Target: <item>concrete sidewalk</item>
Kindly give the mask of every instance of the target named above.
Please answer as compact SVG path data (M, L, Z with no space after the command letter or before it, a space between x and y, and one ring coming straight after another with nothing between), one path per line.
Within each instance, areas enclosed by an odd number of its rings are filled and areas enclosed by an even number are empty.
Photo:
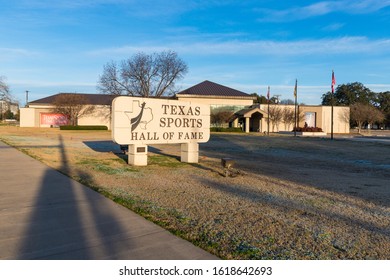
M165 230L75 181L35 160L0 141L0 259L136 259L140 260L149 259L217 259L216 257L191 244L173 235Z

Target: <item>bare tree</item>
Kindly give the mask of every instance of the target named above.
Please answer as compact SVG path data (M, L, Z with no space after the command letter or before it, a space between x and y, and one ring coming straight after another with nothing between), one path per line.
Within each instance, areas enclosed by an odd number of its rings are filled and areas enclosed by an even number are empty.
M350 116L351 120L357 124L358 129L358 133L360 133L362 126L366 123L371 125L375 123L376 122L382 122L385 118L383 113L378 109L373 106L374 105L360 103L356 103L350 106Z
M169 51L148 55L143 53L138 53L131 58L121 61L120 65L113 61L105 65L103 69L103 73L100 77L98 87L101 92L116 95L123 95L149 97L152 96L159 97L166 94L172 94L175 90L175 82L184 77L188 70L186 63L177 56L176 52Z
M285 128L287 131L290 130L290 126L293 124L294 124L295 119L294 118L294 110L290 108L286 107L285 107L282 112L282 121L284 122Z
M384 121L385 117L385 115L378 109L371 105L368 105L367 108L367 122L370 126L368 127L372 127L374 123L380 123Z
M356 122L358 129L358 133L360 133L362 125L366 120L366 114L367 106L364 104L360 103L356 103L350 106L350 117L352 121Z
M211 124L212 124L219 127L224 125L224 124L228 123L229 119L232 117L233 113L230 111L220 111L216 112L212 112L210 116L210 120Z
M85 115L90 114L94 111L95 107L87 104L88 102L87 98L83 95L77 94L72 94L61 94L56 97L53 103L55 107L52 111L66 115L69 119L71 125L77 125L80 117Z
M283 113L282 109L278 106L271 106L268 113L268 118L269 116L270 121L272 124L272 131L275 132L275 126L277 130L278 129L280 121L282 120Z
M9 87L5 81L5 77L0 76L0 100L7 101L11 101L11 99Z
M12 103L17 103L12 96L8 85L5 81L7 79L4 77L0 76L0 119L3 120L4 112L10 111Z

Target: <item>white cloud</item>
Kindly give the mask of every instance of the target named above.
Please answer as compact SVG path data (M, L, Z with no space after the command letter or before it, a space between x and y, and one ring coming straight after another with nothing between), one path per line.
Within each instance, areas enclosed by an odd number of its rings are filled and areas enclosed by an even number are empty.
M345 12L351 11L349 12L353 13L369 13L374 12L386 7L390 6L390 1L388 0L361 0L355 1L357 0L353 1L345 1L347 5L343 6L342 6Z
M371 13L382 9L386 7L390 6L390 0L345 0L343 1L324 1L305 6L299 7L294 7L282 10L262 9L257 9L257 12L264 15L258 20L265 22L287 22L306 19L308 18L320 16L328 14L335 12L341 12L349 14L362 14Z
M62 82L56 81L35 80L11 80L12 84L16 86L20 86L37 87L85 87L96 87L96 82L84 82L64 81L60 81Z
M375 92L381 92L390 91L390 84L364 84L365 86Z
M243 55L259 56L270 55L284 56L307 55L338 54L349 54L364 53L368 54L375 53L388 53L390 49L390 39L386 39L370 40L365 37L341 37L343 38L313 40L281 41L264 40L252 41L240 41L236 40L216 42L217 41L209 41L199 40L196 42L176 43L156 44L150 43L139 45L126 46L115 48L93 50L87 53L92 56L130 56L135 53L140 52L150 53L155 52L160 52L164 50L174 50L180 54L195 55Z
M71 0L73 1L65 0L58 0L54 1L50 0L23 0L19 2L20 6L25 8L42 9L74 9L90 7L109 4L133 4L137 1L135 0L79 0Z
M343 23L333 23L335 24L331 24L326 26L321 29L324 31L336 31L342 28L342 26L343 28L345 24Z
M24 49L18 48L0 48L0 61L7 61L15 59L18 59L22 57L32 57L40 55L40 53Z

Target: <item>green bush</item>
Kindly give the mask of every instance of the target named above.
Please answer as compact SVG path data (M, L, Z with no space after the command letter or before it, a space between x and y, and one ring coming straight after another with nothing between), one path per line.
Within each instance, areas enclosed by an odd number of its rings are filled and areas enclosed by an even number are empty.
M108 130L108 128L107 126L99 125L84 125L80 126L64 125L65 126L60 126L60 130Z
M233 128L216 127L211 127L210 130L212 132L243 132L241 128L235 128L231 127Z

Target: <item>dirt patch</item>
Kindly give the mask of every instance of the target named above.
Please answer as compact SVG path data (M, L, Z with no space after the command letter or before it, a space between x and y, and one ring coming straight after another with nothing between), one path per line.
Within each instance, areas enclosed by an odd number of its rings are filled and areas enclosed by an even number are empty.
M267 137L258 135L212 134L210 141L200 145L200 164L182 164L179 159L180 145L158 145L149 147L149 165L145 167L133 167L126 164L126 156L122 154L118 146L111 142L110 132L72 131L60 131L56 129L28 129L13 127L0 127L0 138L28 154L93 188L186 239L223 258L230 259L390 259L390 198L389 194L390 164L390 145L385 143L355 142L347 140L338 140L284 137ZM236 167L246 174L233 178L224 177L220 161L224 157L232 157L236 162Z

